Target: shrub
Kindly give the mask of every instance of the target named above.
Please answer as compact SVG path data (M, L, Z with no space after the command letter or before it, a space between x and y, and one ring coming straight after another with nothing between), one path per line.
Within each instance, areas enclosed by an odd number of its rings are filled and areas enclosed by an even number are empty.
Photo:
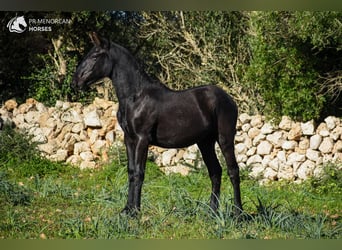
M321 177L319 178L312 178L310 181L311 186L314 192L321 195L324 195L328 193L342 194L342 171L337 168L334 164L327 164L323 169L323 173Z
M30 87L29 91L31 96L37 100L44 103L48 105L54 105L57 100L64 100L73 94L71 87L71 79L73 70L76 65L76 58L69 58L67 66L67 75L62 77L58 74L58 70L57 66L53 62L53 57L50 55L39 55L40 59L44 62L44 68L35 68L30 76L23 78L30 82Z
M0 166L5 165L14 160L23 162L39 156L39 154L36 148L37 147L37 143L32 142L32 138L29 134L22 131L21 132L17 130L12 128L11 126L5 125L2 131L0 131Z
M78 62L79 60L77 56L68 54L64 46L55 50L55 54L50 53L46 54L40 54L37 56L41 61L42 63L40 67L34 67L31 74L23 79L29 82L29 96L47 105L54 106L57 100L86 102L93 99L95 92L94 90L86 91L75 91L72 87L72 78Z
M15 172L16 175L29 177L38 175L39 176L43 176L47 174L53 174L57 175L66 171L66 167L64 164L56 162L52 162L47 159L43 158L37 148L37 143L32 142L32 136L23 131L20 131L7 126L6 125L4 129L0 134L0 169L6 170L10 169Z
M312 50L313 46L310 42L304 42L294 25L290 25L296 17L297 13L279 12L261 12L251 15L251 27L253 36L250 38L252 54L253 56L246 75L246 80L255 84L263 100L260 106L266 116L280 118L283 114L298 120L306 121L312 119L318 119L323 108L325 99L320 93L319 80L319 73L316 68L318 58L315 57Z
M29 204L30 200L30 196L29 191L22 187L18 185L16 185L8 180L8 175L4 172L0 172L0 201L8 202L14 205L25 205Z

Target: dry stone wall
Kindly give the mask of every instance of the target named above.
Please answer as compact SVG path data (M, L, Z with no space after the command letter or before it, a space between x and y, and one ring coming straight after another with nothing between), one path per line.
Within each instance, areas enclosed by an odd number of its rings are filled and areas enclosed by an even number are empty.
M304 123L295 122L284 116L279 124L273 124L265 121L264 117L260 115L251 116L247 114L240 114L237 126L238 131L235 140L235 152L240 168L249 168L251 177L263 180L277 180L281 179L294 180L303 180L311 176L316 176L320 174L325 163L334 162L341 170L342 154L342 122L340 118L330 116L317 126L311 121ZM109 148L114 144L122 143L123 133L116 119L118 104L96 98L92 104L85 106L79 103L73 103L58 101L54 107L47 107L33 99L29 99L19 106L14 100L7 101L0 109L1 120L7 123L13 123L17 128L26 130L33 136L33 140L39 142L39 148L44 156L54 161L65 161L82 169L98 167L101 163L107 161ZM149 155L161 168L167 174L176 172L186 176L194 168L203 166L198 148L196 145L183 149L165 149L157 147L150 147Z
M318 176L322 173L322 168L326 163L331 162L340 163L342 159L342 124L340 118L329 116L324 121L316 127L313 121L302 123L292 121L289 117L284 116L279 124L275 125L265 121L264 117L258 115L254 116L250 116L246 114L241 114L238 123L238 132L235 141L236 141L235 150L240 167L252 166L250 176L258 178L274 180L283 179L293 180L300 179L305 179L311 176Z

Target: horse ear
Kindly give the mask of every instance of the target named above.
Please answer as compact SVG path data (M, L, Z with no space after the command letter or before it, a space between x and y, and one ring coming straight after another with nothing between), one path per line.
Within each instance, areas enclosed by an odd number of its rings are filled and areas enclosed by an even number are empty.
M110 45L110 44L109 40L99 37L96 32L90 32L89 35L91 40L95 46L100 47L104 49L109 49Z
M97 34L95 33L97 32L90 32L89 34L90 38L94 45L99 46L100 48L101 44L101 43L99 38Z

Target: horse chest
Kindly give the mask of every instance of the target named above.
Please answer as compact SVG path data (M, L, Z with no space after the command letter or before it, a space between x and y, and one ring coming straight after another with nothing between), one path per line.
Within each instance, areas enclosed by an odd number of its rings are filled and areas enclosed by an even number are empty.
M131 99L120 106L118 114L118 118L120 125L125 133L131 137L140 136L148 136L152 129L154 123L156 119L156 111L153 107L151 103L137 99Z

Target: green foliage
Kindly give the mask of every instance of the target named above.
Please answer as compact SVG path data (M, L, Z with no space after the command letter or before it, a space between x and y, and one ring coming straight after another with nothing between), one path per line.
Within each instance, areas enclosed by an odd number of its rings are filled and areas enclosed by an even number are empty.
M22 78L30 82L29 95L33 98L47 105L52 106L56 103L57 100L62 100L67 101L67 99L75 99L76 95L73 91L71 87L72 76L73 72L76 67L77 63L76 57L69 57L67 64L67 75L63 76L59 75L57 66L54 62L54 58L50 55L39 55L39 58L43 61L45 66L42 68L35 68L29 77Z
M326 195L329 193L334 193L340 195L342 195L342 171L332 164L327 164L323 169L323 173L321 177L319 178L314 178L310 180L310 183L312 187L313 191L320 195Z
M4 205L4 202L8 202L14 205L14 206L21 205L28 205L30 201L31 198L29 192L24 188L20 186L10 182L8 179L8 175L4 172L0 172L0 203Z
M294 18L299 24L304 25L298 18L295 13L281 12L258 12L251 15L251 25L254 32L251 41L251 45L253 56L246 78L255 84L263 99L262 105L264 109L263 113L269 116L279 118L283 115L287 115L297 120L301 120L305 121L319 118L325 103L325 99L319 92L320 87L318 83L319 73L316 69L317 58L315 58L311 51L312 47L311 43L304 43L300 41L301 37L298 36L295 26L290 26Z
M48 105L54 105L57 100L64 100L67 95L70 91L70 83L64 83L66 82L59 83L58 74L54 63L53 65L52 58L48 55L40 55L39 57L44 63L44 68L37 68L33 71L29 77L23 78L30 82L30 96L35 99Z
M0 167L12 161L28 161L33 158L38 156L38 152L36 148L37 144L31 141L32 137L28 133L24 132L25 131L20 132L10 126L5 125L3 129L0 133Z
M160 12L126 11L106 11L100 12L83 11L79 12L4 12L0 14L2 24L0 37L2 42L0 64L0 101L15 97L20 102L28 97L34 97L40 101L50 105L58 99L85 102L91 99L92 93L75 93L70 88L71 78L77 64L92 45L87 32L96 31L101 35L125 46L146 64L146 70L174 89L181 89L206 84L216 84L222 87L234 97L241 111L252 113L262 113L272 118L288 115L297 120L303 121L322 118L327 115L341 115L342 30L341 25L342 13L326 11L294 11L290 12L278 11L232 11L164 11ZM66 18L72 21L70 25L55 25L53 32L26 32L21 35L10 33L6 27L7 21L15 15L23 15L27 18Z
M299 11L294 13L296 18L292 18L290 25L292 25L295 33L304 42L308 42L313 45L314 49L316 49L320 51L329 48L339 51L342 49L342 35L341 24L342 16L341 12L337 11L318 11L314 12L308 11Z
M47 174L53 174L58 175L66 171L67 167L63 164L49 161L41 156L37 148L38 144L32 141L32 136L28 135L25 131L17 131L17 130L7 126L5 126L4 130L1 131L0 136L0 169L11 171L15 172L17 175L29 177L34 176L43 176Z
M249 49L245 34L245 30L248 23L248 16L241 12L208 11L204 12L196 12L175 11L173 12L141 12L145 22L140 22L138 33L138 38L144 39L144 48L140 51L139 56L145 60L149 66L148 70L151 74L155 75L163 82L173 89L179 90L206 84L216 84L221 86L237 99L239 100L240 107L244 110L249 109L247 103L252 101L247 99L246 94L249 90L241 82L249 56Z

